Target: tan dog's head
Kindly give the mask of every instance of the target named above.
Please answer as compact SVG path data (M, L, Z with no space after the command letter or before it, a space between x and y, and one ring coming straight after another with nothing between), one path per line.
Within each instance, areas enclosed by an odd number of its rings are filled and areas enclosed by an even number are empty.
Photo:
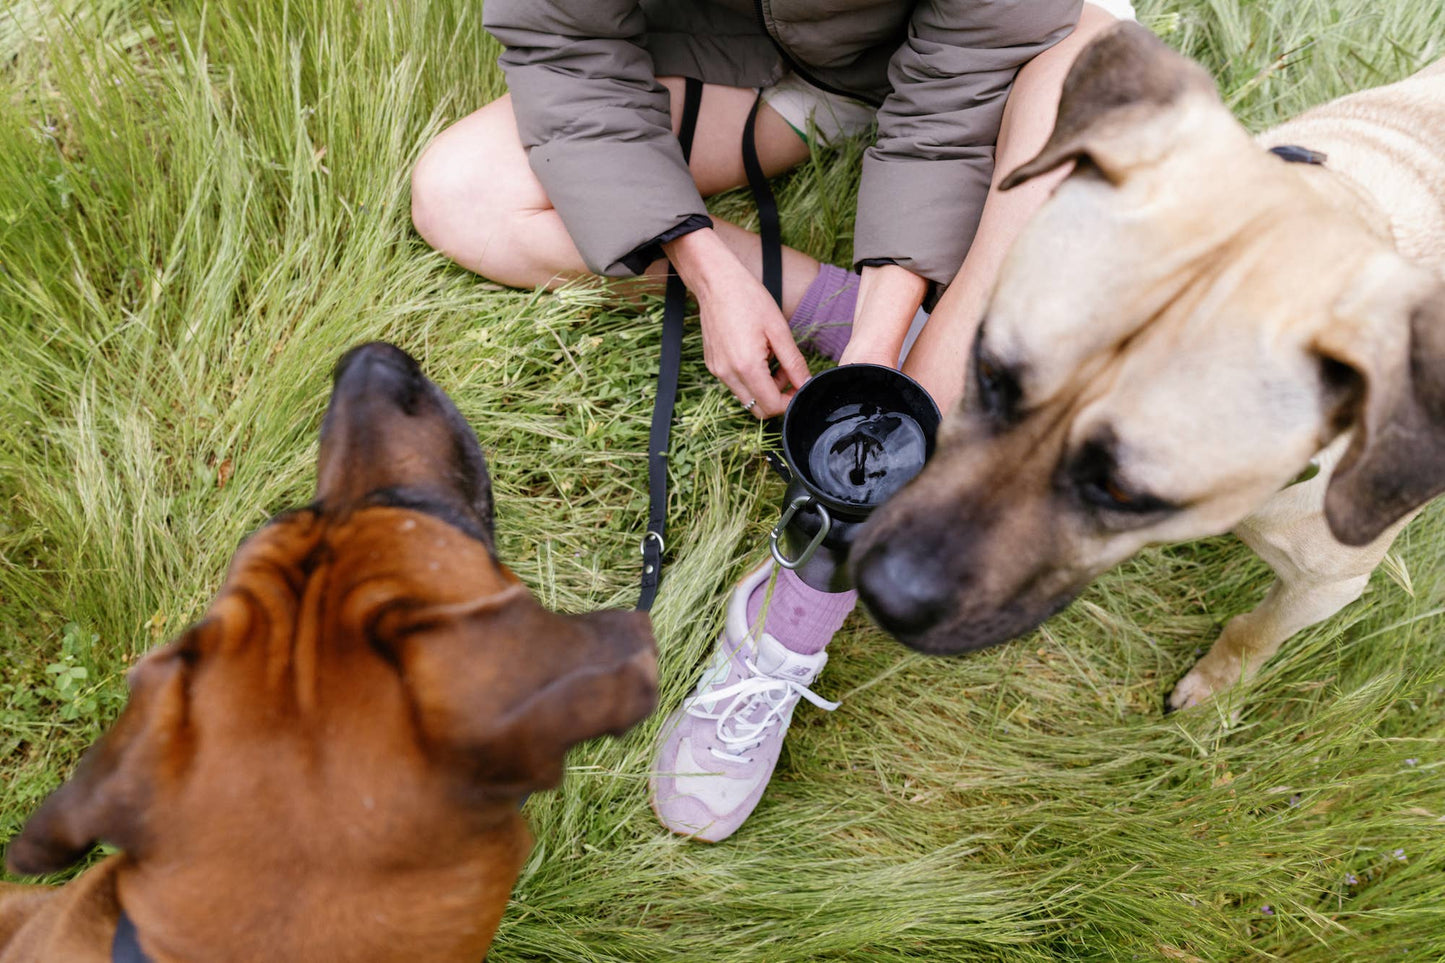
M380 916L404 928L410 913L457 912L489 937L530 841L516 810L525 793L557 784L569 746L604 733L619 734L650 713L655 699L655 649L646 615L624 611L565 616L544 610L494 555L490 482L476 437L444 393L399 349L380 343L355 348L340 361L322 432L316 502L280 516L243 543L208 614L180 638L144 657L130 675L131 699L118 721L9 845L8 864L19 873L45 873L65 868L101 839L125 849L135 890L155 883L183 903L187 892L206 889L244 908L251 899L273 905L277 927L313 912L319 929L361 929ZM445 872L439 907L409 908L433 870Z
M935 457L912 483L876 513L853 546L854 574L861 596L880 624L910 646L936 654L977 649L1023 634L1066 605L1092 578L1147 545L1226 532L1298 474L1313 455L1344 430L1354 436L1327 489L1328 522L1341 542L1362 545L1445 486L1445 296L1437 279L1398 256L1378 230L1328 196L1316 169L1285 162L1256 145L1222 105L1207 74L1136 25L1123 23L1084 50L1067 79L1055 131L1039 155L1004 180L1007 187L1073 162L1073 171L1027 226L1009 254L975 343L966 395L941 428Z

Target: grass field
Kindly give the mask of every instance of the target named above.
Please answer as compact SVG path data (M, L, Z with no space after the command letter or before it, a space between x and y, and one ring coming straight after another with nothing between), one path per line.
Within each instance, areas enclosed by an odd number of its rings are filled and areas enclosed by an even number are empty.
M307 500L330 364L351 343L385 337L412 351L476 426L494 471L501 555L548 605L571 611L633 603L660 304L638 311L586 287L550 294L501 290L442 262L410 231L408 171L429 135L503 89L477 0L146 2L142 0L0 0L0 838L8 838L123 705L126 664L201 614L237 541L278 509ZM538 843L497 937L492 960L645 961L1191 959L1410 960L1445 959L1445 515L1434 509L1410 527L1359 603L1293 641L1255 683L1218 706L1163 718L1161 699L1231 615L1254 606L1267 582L1265 568L1231 538L1152 550L1110 574L1033 636L965 660L912 655L855 615L818 689L844 706L830 716L803 706L761 810L733 841L704 847L662 833L646 807L645 772L657 719L624 738L579 749L564 787L527 804ZM1394 79L1445 53L1445 8L1433 0L1148 0L1143 21L1213 71L1228 102L1252 129L1348 90ZM668 573L656 612L665 707L680 699L719 626L723 593L759 550L782 490L761 461L758 431L706 374L695 330L688 340L674 447ZM849 261L855 164L825 153L781 183L786 240L834 263ZM746 220L748 201L734 194L716 206Z

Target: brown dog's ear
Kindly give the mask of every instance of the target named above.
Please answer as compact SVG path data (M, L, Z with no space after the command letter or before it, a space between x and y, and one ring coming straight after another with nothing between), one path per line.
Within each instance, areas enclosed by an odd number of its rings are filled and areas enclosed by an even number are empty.
M1110 181L1117 183L1127 169L1137 163L1160 156L1167 145L1160 140L1167 132L1150 123L1191 93L1202 93L1218 102L1214 83L1203 68L1172 50L1145 28L1127 21L1110 27L1087 45L1075 61L1066 77L1054 130L1040 153L1003 178L999 189L1006 190L1082 157L1088 157Z
M543 609L519 584L460 618L444 611L403 616L414 623L392 633L398 662L428 748L484 795L515 796L556 785L561 779L565 752L574 744L605 734L620 734L649 713L655 703L656 667L649 620L642 613L609 611L567 617Z
M131 671L131 700L111 729L86 752L72 777L49 796L7 848L6 861L11 872L36 875L62 871L83 857L97 841L103 840L133 853L143 844L143 816L153 784L152 776L157 749L166 745L184 716L184 661L174 643L149 655Z
M1325 516L1334 536L1346 545L1365 545L1379 537L1389 526L1445 489L1445 286L1427 272L1391 253L1373 258L1336 309L1336 321L1317 339L1316 348L1323 356L1352 370L1360 386L1340 419L1354 430L1354 437L1333 473L1325 497Z

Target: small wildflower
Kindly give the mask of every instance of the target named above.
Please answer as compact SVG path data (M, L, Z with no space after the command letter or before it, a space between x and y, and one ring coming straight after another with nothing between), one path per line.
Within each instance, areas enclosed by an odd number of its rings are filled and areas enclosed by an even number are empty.
M1356 886L1359 882L1358 878L1351 872L1347 872L1344 878L1348 886Z
M1301 801L1301 797L1297 794L1291 796L1288 801L1288 805L1291 807L1297 807Z
M1416 766L1418 762L1418 758L1411 757L1404 760L1406 765L1412 767Z
M1402 862L1406 862L1407 858L1404 850L1402 849L1396 849L1393 853L1394 858Z
M1261 909L1263 914L1267 916L1274 916L1274 911L1271 905L1265 904Z

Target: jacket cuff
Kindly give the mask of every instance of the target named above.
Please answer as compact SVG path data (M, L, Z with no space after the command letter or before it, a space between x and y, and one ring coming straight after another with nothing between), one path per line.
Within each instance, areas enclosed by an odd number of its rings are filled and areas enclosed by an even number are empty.
M684 162L676 139L668 130L664 136L640 142L556 141L535 146L528 153L529 162L587 266L594 273L616 278L637 274L622 260L695 215L707 216L707 210Z
M713 227L712 219L706 215L692 214L679 224L640 246L620 259L620 263L634 274L640 276L651 263L665 257L662 245L692 232Z
M854 252L855 264L884 258L938 285L947 285L959 269L975 235L992 174L992 149L971 158L942 160L884 159L865 153L860 186Z

